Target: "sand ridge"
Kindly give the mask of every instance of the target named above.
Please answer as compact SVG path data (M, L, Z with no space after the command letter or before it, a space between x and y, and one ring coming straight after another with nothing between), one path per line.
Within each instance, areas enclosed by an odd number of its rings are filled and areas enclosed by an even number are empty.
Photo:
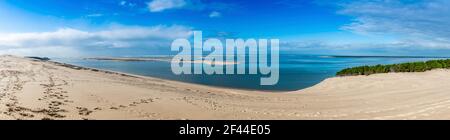
M231 119L450 119L450 70L436 70L420 73L399 73L377 74L369 76L338 77L328 79L313 87L298 91L277 93L219 88L127 74L79 67L59 63L39 61L21 57L0 55L0 119L143 119L210 119L214 120Z

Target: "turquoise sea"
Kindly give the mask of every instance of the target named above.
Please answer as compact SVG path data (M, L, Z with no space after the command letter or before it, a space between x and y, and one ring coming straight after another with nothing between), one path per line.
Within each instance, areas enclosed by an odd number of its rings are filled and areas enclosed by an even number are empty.
M317 84L327 78L335 76L335 73L345 68L365 65L388 64L400 63L404 62L423 61L434 59L440 59L442 58L430 57L384 56L337 56L315 55L286 55L280 55L280 78L278 84L271 86L262 86L259 84L261 75L180 75L176 75L172 73L169 61L122 61L100 60L77 58L52 58L52 60L81 66L122 72L165 79L194 83L213 86L254 90L288 91L303 89ZM167 59L171 58L168 56L149 56L152 57L159 57Z

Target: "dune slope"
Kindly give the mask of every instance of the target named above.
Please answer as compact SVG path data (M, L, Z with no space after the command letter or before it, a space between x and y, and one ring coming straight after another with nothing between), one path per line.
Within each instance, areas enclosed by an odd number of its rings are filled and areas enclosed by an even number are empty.
M304 90L280 93L276 93L218 88L159 79L77 67L50 62L36 61L26 58L11 56L0 56L0 119L211 119L215 120L220 119L450 119L450 70L436 70L420 73L399 73L379 74L368 76L336 77L328 79L313 87Z

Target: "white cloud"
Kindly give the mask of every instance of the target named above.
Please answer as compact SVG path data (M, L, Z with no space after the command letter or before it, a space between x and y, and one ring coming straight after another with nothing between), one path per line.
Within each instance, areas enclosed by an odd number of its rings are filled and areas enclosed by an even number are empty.
M89 50L90 47L113 48L150 47L169 47L172 40L179 38L189 38L192 33L189 27L173 25L175 26L167 26L159 25L161 26L145 27L131 27L127 26L111 28L106 30L89 32L70 28L65 28L52 32L19 33L7 34L0 34L0 53L12 53L14 52L19 53L21 52L28 55L33 52L32 50L45 50L49 48L63 48L53 50L63 53L68 53L67 50L78 50L77 48L85 49Z
M150 11L153 12L159 12L170 9L180 8L186 5L186 4L185 0L153 0L147 4Z
M120 5L125 6L127 3L127 1L122 1L121 0Z
M78 50L74 48L64 47L54 46L48 46L50 47L45 47L25 48L14 48L4 49L0 49L0 55L9 55L28 56L33 56L52 57L76 57L83 56L83 54Z
M221 13L217 12L218 11L214 11L210 13L209 16L211 18L221 17Z
M355 21L352 23L342 27L342 29L362 34L375 35L393 34L402 38L400 42L403 44L409 44L412 46L423 46L439 48L450 48L450 21L450 16L447 15L450 13L450 1L446 0L436 0L416 1L402 0L398 1L390 0L365 0L363 1L354 1L347 3L341 3L342 10L338 13L355 17Z
M99 17L103 16L103 14L97 13L96 14L92 14L86 16L88 17Z
M130 2L123 0L124 1L120 1L119 4L121 6L125 6L132 7L136 6L136 3Z
M314 41L298 41L294 42L281 42L280 47L280 51L284 53L305 54L335 55L362 55L360 56L369 55L380 55L403 56L450 56L450 50L445 48L436 48L430 49L429 44L425 44L417 45L417 42L383 42L373 43L369 42L353 43L338 43L334 42ZM419 41L423 44L424 42Z

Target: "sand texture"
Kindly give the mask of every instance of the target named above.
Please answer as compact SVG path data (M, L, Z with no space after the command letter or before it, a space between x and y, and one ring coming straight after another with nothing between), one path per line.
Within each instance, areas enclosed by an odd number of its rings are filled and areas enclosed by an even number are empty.
M379 74L368 76L358 76L330 78L315 86L304 90L289 92L274 92L250 91L212 87L119 73L79 67L51 62L47 62L12 56L0 56L0 119L111 119L210 119L214 120L231 119L450 119L450 70L436 70L420 73L399 73Z

